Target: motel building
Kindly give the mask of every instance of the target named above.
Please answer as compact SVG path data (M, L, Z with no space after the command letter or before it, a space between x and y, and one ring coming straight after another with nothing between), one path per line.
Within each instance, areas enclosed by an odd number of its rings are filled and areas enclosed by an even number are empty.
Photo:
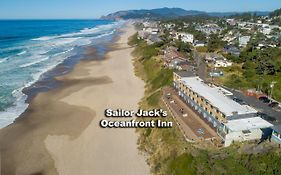
M174 88L178 91L178 95L190 106L195 110L204 118L211 123L214 128L216 128L218 134L222 139L224 143L224 146L228 146L235 141L241 142L242 141L254 140L258 140L262 138L263 134L263 129L269 128L273 126L272 124L261 118L257 116L257 111L253 108L247 105L243 105L236 102L231 98L233 94L225 89L217 86L211 85L204 83L202 79L187 72L179 72L175 73L174 72L173 83Z
M272 133L271 140L277 142L279 144L281 144L281 125L275 125L277 126L273 126L272 129Z

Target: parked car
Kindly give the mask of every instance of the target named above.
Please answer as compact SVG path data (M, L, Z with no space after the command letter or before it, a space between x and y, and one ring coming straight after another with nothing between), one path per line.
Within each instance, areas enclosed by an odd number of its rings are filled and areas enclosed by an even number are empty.
M277 102L272 102L267 106L274 108L279 106L279 103Z
M263 102L264 103L270 103L270 99L267 98L269 97L261 96L263 97L259 97L259 100Z

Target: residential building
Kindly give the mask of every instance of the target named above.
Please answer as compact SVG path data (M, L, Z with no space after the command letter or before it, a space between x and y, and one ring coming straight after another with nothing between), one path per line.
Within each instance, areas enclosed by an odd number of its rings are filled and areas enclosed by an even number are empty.
M167 23L169 24L165 24L164 27L169 30L173 29L175 26L175 24L171 23Z
M265 35L269 35L271 32L271 28L267 27L265 27L261 29L261 32Z
M176 34L176 39L183 41L185 43L193 43L194 38L193 34L178 32Z
M195 41L193 44L194 47L203 47L207 44L205 42L201 41Z
M236 20L234 19L226 19L226 21L229 25L233 26L236 25Z
M206 24L208 25L201 26L197 26L195 29L204 33L208 35L213 34L219 33L219 32L223 30L219 27L218 26L217 24Z
M150 45L158 42L162 42L162 39L156 34L152 34L148 36L147 41L148 45Z
M229 120L225 125L226 131L225 139L225 144L226 146L230 145L233 141L237 141L240 142L248 140L258 140L263 138L264 133L262 129L269 128L274 126L260 117L252 117L250 118L245 118L233 120Z
M213 71L209 73L209 76L212 77L220 77L224 75L225 74L221 71Z
M238 56L240 55L240 51L237 47L229 45L226 45L223 50L225 52L233 55Z
M223 55L215 53L208 53L207 55L206 53L204 60L205 58L206 63L215 64L218 60L218 63L224 61L222 60L227 61L227 60Z
M138 39L147 39L149 35L149 33L144 30L140 30L139 32L138 30Z
M148 33L153 34L158 34L159 33L159 29L157 28L147 28L145 29Z
M219 60L215 60L214 65L215 68L224 67L228 67L232 66L232 62L228 61L225 59L217 59Z
M182 57L180 53L178 52L176 47L170 46L171 47L167 47L164 51L163 49L163 58L164 64L166 67L170 67L170 63L174 60L186 60L186 59Z
M158 28L153 28L150 27L146 28L141 29L143 30L138 31L138 39L142 39L146 40L149 45L157 42L161 42L162 41L160 37L158 36L159 30Z
M246 47L251 38L251 36L240 36L239 39L239 46L242 47Z
M272 133L271 140L272 140L278 143L279 144L281 144L281 125L275 125L277 126L273 126L272 129Z
M177 69L177 67L179 64L184 62L184 60L177 58L173 59L169 64L169 68L176 69Z
M174 80L173 84L179 95L183 100L195 110L216 129L218 134L224 142L224 146L229 146L232 142L236 141L240 141L253 140L261 139L263 133L261 129L268 128L272 126L272 124L257 116L257 111L253 108L247 105L243 105L238 103L229 97L233 94L229 91L223 88L216 86L204 83L203 80L196 76L188 76L184 75L180 72L174 74Z

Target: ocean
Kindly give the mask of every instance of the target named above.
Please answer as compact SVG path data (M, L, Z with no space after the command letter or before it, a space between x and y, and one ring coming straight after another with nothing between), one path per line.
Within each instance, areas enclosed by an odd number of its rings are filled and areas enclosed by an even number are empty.
M95 45L100 48L101 52L103 50L100 43L104 44L111 41L118 28L124 23L123 21L116 22L104 20L2 20L0 23L0 128L4 127L10 124L28 108L28 95L24 90L29 88L29 91L32 91L32 87L46 75L59 65L78 55L82 48Z

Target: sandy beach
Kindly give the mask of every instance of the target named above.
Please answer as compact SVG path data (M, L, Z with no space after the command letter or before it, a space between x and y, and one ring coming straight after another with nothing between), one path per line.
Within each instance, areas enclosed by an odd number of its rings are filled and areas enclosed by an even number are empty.
M132 25L128 25L123 31L111 52L107 53L104 60L94 61L83 61L76 65L73 71L68 74L57 79L63 83L62 87L43 93L38 94L31 102L29 107L25 114L13 124L5 128L0 131L0 139L2 174L18 174L22 175L29 174L88 175L142 175L149 174L149 168L145 161L145 157L138 152L137 145L137 140L138 136L135 132L135 129L104 129L99 126L100 120L105 118L104 114L104 110L108 108L116 109L120 108L128 110L137 110L138 104L144 93L144 82L134 75L134 70L131 53L134 49L127 45L127 40L129 36L133 35L135 31Z

